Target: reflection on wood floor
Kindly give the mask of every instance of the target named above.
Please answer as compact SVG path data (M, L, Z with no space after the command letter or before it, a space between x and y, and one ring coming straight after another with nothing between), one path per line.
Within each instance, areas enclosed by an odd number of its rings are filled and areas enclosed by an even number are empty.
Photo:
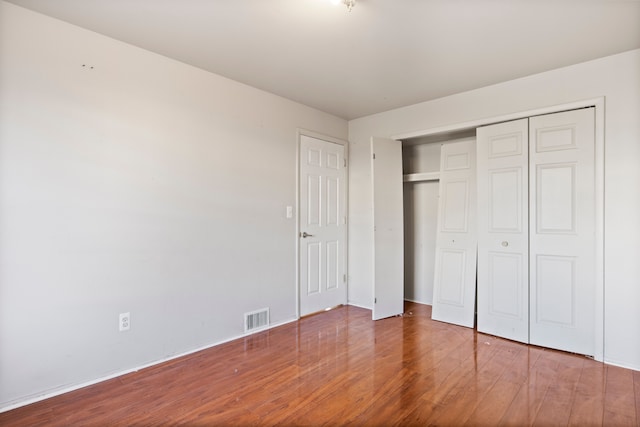
M478 333L473 330L432 321L429 306L406 303L405 315L373 322L370 311L354 307L342 307L118 378L1 414L0 426L45 425L329 425L531 425L640 425L640 373L599 363L584 357L520 344Z

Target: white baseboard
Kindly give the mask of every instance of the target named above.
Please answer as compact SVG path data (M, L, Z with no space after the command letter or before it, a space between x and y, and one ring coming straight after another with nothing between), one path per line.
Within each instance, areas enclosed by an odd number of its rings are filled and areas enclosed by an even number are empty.
M295 318L271 325L268 328L250 333L239 335L223 340L167 357L129 369L124 370L109 374L90 381L62 386L58 388L51 389L36 395L28 396L17 401L8 402L5 406L0 407L0 413L8 411L70 392L102 382L128 374L172 360L176 359L229 342L262 332L290 323L297 321L299 319Z
M627 369L638 371L640 371L640 366L635 365L630 365L630 364L611 359L605 358L604 362L605 364L614 366Z
M364 305L360 304L350 301L346 303L348 305L364 309L368 310L372 310L372 307L371 307Z

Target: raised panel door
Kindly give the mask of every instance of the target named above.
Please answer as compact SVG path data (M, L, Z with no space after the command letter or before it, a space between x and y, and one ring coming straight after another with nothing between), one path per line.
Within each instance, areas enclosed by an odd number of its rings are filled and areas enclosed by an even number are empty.
M595 159L594 108L576 110L530 118L530 194L531 216L530 239L530 343L592 356L595 352L595 183Z
M528 119L524 119L477 128L478 209L478 331L495 335L526 343L529 341L528 271L528 148Z
M301 315L313 313L327 308L346 303L346 173L344 167L344 146L308 136L302 135L300 141L300 229L299 294Z
M439 208L436 244L436 253L432 315L432 319L469 327L474 327L476 278L476 250L477 246L476 227L476 157L475 139L442 145L441 154Z

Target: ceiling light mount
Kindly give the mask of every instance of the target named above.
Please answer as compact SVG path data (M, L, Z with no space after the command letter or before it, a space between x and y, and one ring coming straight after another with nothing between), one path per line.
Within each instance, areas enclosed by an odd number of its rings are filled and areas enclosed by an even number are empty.
M347 8L349 12L350 12L355 5L356 1L357 0L330 0L332 4L336 5L340 4L344 4Z
M343 4L345 4L349 12L351 12L352 8L355 6L356 0L342 0Z

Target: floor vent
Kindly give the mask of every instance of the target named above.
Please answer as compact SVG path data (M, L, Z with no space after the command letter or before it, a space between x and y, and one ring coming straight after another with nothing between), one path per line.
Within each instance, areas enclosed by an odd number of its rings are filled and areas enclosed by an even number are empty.
M244 318L244 332L246 333L253 332L258 330L265 329L269 324L269 309L267 308L256 310L256 311L245 313Z

